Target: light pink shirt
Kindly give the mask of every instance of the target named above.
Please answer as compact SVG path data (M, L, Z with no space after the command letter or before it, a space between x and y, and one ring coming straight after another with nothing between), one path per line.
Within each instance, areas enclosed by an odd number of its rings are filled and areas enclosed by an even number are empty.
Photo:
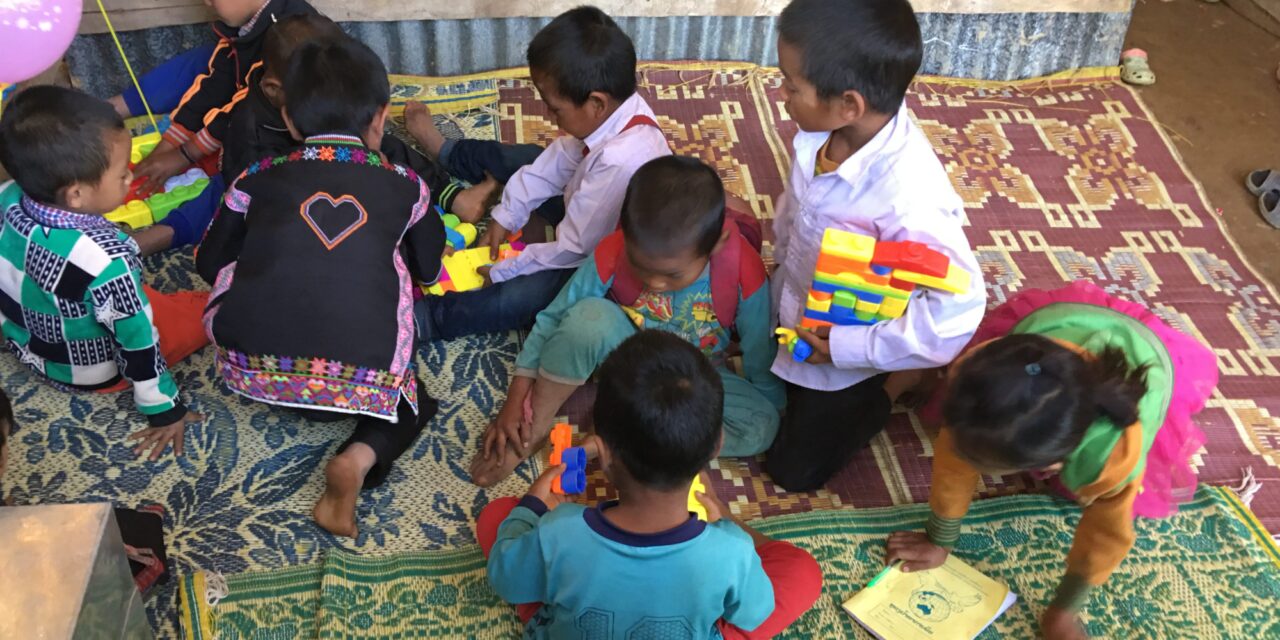
M568 136L558 137L533 163L518 170L505 186L501 202L492 212L493 218L507 230L517 230L524 227L533 211L549 198L564 194L566 216L556 229L556 241L529 245L519 256L496 263L489 274L494 283L549 269L573 268L583 263L603 238L616 229L628 183L637 169L648 161L672 153L660 128L648 125L626 126L637 116L646 116L656 123L656 116L638 92L629 98L585 141Z
M776 237L774 256L779 266L771 279L781 327L799 326L825 229L833 227L876 237L882 241L910 240L923 243L943 253L972 275L972 285L968 293L957 295L918 287L902 317L868 326L833 326L830 338L833 363L816 365L794 361L788 351L780 348L771 370L788 382L816 390L841 390L883 372L934 367L949 363L969 341L984 315L986 294L980 269L962 228L965 217L962 204L924 134L912 122L905 106L873 139L831 173L815 176L816 157L831 134L798 132L793 141L795 154L789 186L780 201L774 225Z

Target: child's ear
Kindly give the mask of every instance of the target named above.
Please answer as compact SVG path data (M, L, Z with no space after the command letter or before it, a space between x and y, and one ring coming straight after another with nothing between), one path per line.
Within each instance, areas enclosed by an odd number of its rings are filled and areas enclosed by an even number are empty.
M389 115L390 104L384 104L376 113L366 132L364 141L367 147L374 150L380 150L381 142L385 132L386 122Z
M280 80L271 75L265 75L259 83L259 87L272 105L277 105L282 109L284 102L284 97L283 86Z
M592 118L603 120L612 101L612 97L603 92L597 91L590 93L583 107L587 109Z
M848 90L843 93L840 98L841 104L840 108L842 119L846 122L853 122L862 118L869 110L866 99L860 92L853 90Z
M727 224L722 229L721 233L714 246L711 253L715 253L718 251L724 246L731 234L731 231Z
M61 193L61 204L66 208L72 210L81 210L86 203L87 189L87 185L77 181L64 188Z
M303 136L298 131L288 113L287 107L283 106L281 108L281 114L287 128L292 138L296 141L300 142L304 140Z

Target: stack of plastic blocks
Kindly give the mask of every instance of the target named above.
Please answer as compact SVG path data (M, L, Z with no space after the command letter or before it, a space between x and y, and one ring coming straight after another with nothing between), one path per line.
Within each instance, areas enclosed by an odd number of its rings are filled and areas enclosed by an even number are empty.
M208 177L201 169L194 168L165 182L165 192L156 194L146 199L139 199L135 191L140 181L136 181L130 191L126 203L106 215L107 219L115 223L125 225L133 229L139 229L164 220L176 208L184 203L197 197L202 193L209 183ZM147 152L154 148L154 144Z
M484 280L478 273L479 267L490 265L494 263L490 258L490 249L487 245L455 252L442 258L442 268L436 284L422 287L425 294L442 295L447 292L454 291L459 292L477 289L483 286ZM523 244L514 241L510 244L500 245L499 260L510 258L518 255L523 248Z
M947 256L920 243L907 241L879 242L873 237L837 229L827 229L824 234L813 283L809 292L801 326L809 329L825 326L869 325L903 316L912 293L919 286L957 293L967 291L970 285L970 273L951 263Z
M445 228L447 245L457 251L461 251L474 243L477 237L477 229L473 224L462 222L455 214L445 213L437 206L437 210L440 215Z

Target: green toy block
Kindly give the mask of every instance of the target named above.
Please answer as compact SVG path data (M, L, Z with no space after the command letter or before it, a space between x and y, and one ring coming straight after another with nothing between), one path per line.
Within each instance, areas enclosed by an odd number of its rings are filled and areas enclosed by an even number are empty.
M177 207L199 196L208 185L208 179L200 179L190 185L179 187L168 193L157 194L146 200L151 209L154 221L161 222Z

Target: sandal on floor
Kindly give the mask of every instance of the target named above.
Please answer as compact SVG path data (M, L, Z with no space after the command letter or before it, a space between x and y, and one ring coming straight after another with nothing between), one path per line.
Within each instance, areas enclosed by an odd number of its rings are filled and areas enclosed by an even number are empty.
M1246 176L1245 185L1248 190L1255 196L1260 196L1267 191L1280 190L1280 172L1267 169L1252 172Z
M1275 228L1280 229L1280 190L1270 190L1259 196L1259 210L1264 219Z
M1128 84L1140 86L1148 86L1155 83L1156 78L1148 63L1148 55L1143 49L1128 49L1122 53L1121 62L1121 79Z

